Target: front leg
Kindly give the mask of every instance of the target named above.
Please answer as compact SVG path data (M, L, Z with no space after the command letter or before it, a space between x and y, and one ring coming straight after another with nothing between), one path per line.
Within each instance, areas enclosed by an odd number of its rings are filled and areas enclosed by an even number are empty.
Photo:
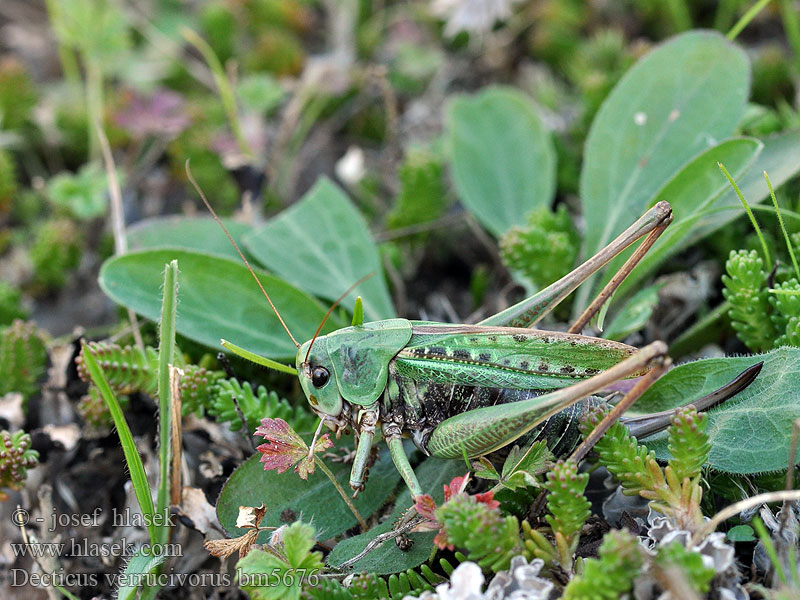
M350 477L350 487L355 491L354 496L364 489L364 476L369 457L370 452L379 417L377 406L374 405L369 408L360 411L357 416L358 441Z

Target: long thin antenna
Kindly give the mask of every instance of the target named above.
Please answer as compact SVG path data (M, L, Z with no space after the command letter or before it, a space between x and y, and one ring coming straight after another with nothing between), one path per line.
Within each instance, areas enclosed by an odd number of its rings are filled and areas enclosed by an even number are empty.
M317 329L309 345L304 362L307 362L312 347L315 341L322 329L325 323L333 311L344 298L359 285L366 280L375 275L375 272L371 272L361 278L349 287L332 305L328 310Z
M208 201L206 197L191 173L189 162L187 158L185 165L187 176L189 180L196 190L207 208L217 223L222 229L229 240L255 280L277 317L283 327L297 348L301 346L291 333L267 292L237 244Z

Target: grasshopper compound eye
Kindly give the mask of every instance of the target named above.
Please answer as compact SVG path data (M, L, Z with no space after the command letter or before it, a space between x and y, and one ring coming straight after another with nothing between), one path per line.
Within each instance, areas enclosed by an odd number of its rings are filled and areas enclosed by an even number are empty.
M312 371L312 383L315 388L320 388L324 386L328 383L330 376L330 372L325 368L320 366L316 366Z

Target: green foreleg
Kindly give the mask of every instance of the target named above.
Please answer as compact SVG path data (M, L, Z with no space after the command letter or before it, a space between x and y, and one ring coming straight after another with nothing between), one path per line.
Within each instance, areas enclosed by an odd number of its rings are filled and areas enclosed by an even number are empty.
M357 493L364 489L364 476L372 444L374 437L377 420L377 413L373 410L364 410L358 419L359 429L359 437L350 477L350 487Z
M652 238L643 250L649 248L671 220L671 208L669 203L662 201L655 205L607 246L574 270L538 293L503 311L481 321L478 325L495 326L528 327L532 326L556 306L590 276L600 269L643 235L653 232ZM644 251L630 258L620 270L613 284L604 289L598 302L604 301L641 258ZM600 308L593 303L591 314Z
M613 382L641 369L655 359L666 355L667 347L663 342L654 342L613 367L589 379L550 393L524 401L479 409L460 414L445 420L435 428L428 442L428 451L434 456L441 458L459 458L465 453L470 458L484 455L504 447L529 431L548 418L585 397L601 390Z

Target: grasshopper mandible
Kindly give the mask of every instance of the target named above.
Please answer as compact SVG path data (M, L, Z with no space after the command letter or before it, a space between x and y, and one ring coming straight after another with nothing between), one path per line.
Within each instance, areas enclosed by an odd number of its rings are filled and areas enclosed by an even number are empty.
M408 435L424 454L441 458L476 458L497 451L528 434L546 440L554 454L581 459L605 431L671 364L665 343L656 341L641 349L579 333L666 228L673 217L669 203L659 202L603 249L567 275L536 294L475 325L452 325L397 318L365 323L357 302L353 325L321 336L322 321L314 337L302 345L295 340L254 272L250 270L298 351L295 368L255 355L223 340L224 347L259 364L297 375L312 410L321 418L315 439L325 424L338 434L352 428L357 440L349 484L357 492L363 489L370 451L379 427L393 461L414 497L424 494L402 446L402 438ZM538 330L532 327L592 274L641 237L645 239L566 333ZM577 417L593 403L592 396L620 379L635 377L639 379L582 445L578 446ZM717 392L695 403L703 411L740 391L755 378L761 365L755 365ZM673 410L626 421L636 436L646 436L666 428ZM224 231L249 269L250 265L230 235ZM209 211L225 230L199 188L197 188Z

